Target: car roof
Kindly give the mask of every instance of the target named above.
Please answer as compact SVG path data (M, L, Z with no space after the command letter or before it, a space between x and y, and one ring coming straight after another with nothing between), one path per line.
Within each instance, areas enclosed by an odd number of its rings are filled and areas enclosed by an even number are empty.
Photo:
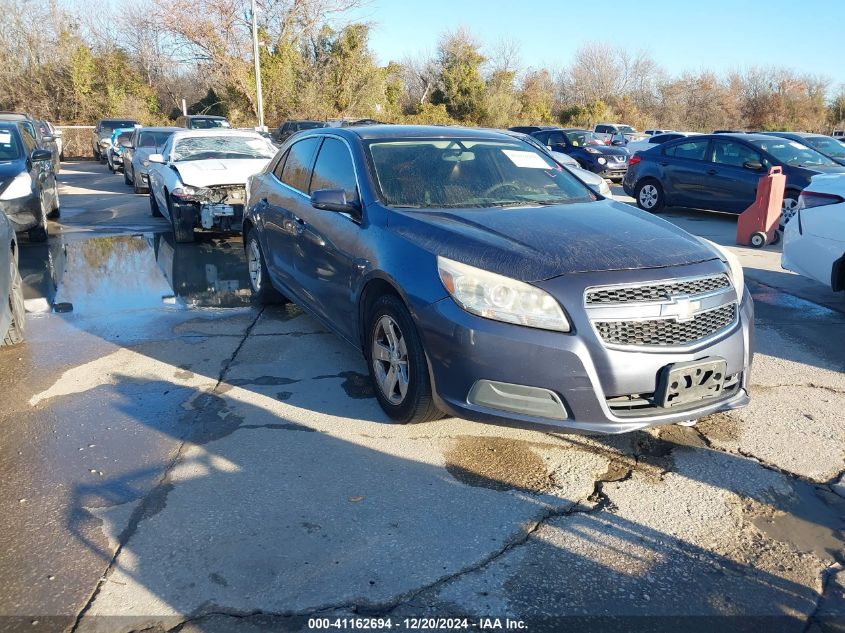
M252 136L264 139L259 133L252 130L243 130L224 128L203 129L197 130L181 128L177 128L178 131L174 132L173 137L176 140L192 137L215 136Z
M135 127L139 131L152 131L156 132L161 131L180 131L184 129L179 127L171 126L164 126L154 127Z
M33 120L31 116L27 114L23 113L7 111L2 111L0 114L0 120L13 121L22 121Z
M0 128L7 129L19 129L19 122L14 120L0 120Z
M514 137L502 132L483 129L460 127L385 124L383 125L372 125L352 126L340 128L319 128L308 132L316 134L338 134L343 133L352 134L363 140L423 138L442 138L491 139L510 140Z
M184 115L188 118L198 118L215 119L219 119L223 120L227 117L216 115L194 114L189 115Z
M137 119L130 117L111 117L105 118L99 120L100 123L117 121L120 122L130 122L137 123Z

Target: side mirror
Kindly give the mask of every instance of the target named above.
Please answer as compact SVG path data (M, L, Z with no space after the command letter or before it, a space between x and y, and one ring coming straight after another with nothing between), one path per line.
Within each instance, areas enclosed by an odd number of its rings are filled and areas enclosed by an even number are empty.
M44 149L34 149L30 156L30 160L33 162L37 162L52 161L52 152L48 150Z
M42 136L42 141L45 142L53 142L55 141L55 137L51 135L46 135Z
M750 160L751 161L746 161L743 165L744 168L751 170L758 171L763 169L764 167L762 163L758 161Z
M166 163L164 156L161 154L151 154L148 158L148 159L151 163L164 164Z
M359 212L358 206L352 202L347 200L345 191L338 189L323 189L314 191L311 196L311 203L313 207L318 209L352 214L356 216Z

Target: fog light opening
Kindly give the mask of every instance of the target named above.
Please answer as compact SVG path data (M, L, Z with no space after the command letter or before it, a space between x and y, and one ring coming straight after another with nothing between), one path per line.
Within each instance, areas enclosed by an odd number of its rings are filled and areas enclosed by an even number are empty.
M547 389L481 379L475 382L469 394L468 399L469 404L487 408L521 415L558 420L564 420L568 418L567 411L560 397L554 392Z

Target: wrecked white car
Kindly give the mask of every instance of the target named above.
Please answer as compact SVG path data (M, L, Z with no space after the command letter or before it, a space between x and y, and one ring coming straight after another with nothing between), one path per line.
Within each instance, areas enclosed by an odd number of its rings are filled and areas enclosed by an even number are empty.
M193 242L195 229L240 232L248 178L263 169L276 152L276 148L256 132L215 129L211 130L177 132L168 139L160 154L151 154L149 173L150 203L152 215L158 217L163 215L170 220L176 242Z

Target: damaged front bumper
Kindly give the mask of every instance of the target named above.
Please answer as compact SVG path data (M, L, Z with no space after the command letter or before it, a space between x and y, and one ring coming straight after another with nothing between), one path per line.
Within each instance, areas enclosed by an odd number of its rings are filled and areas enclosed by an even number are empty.
M173 192L173 197L178 209L178 214L182 222L194 229L217 230L227 232L240 232L243 216L245 196L245 185L221 185L201 188L187 186Z

